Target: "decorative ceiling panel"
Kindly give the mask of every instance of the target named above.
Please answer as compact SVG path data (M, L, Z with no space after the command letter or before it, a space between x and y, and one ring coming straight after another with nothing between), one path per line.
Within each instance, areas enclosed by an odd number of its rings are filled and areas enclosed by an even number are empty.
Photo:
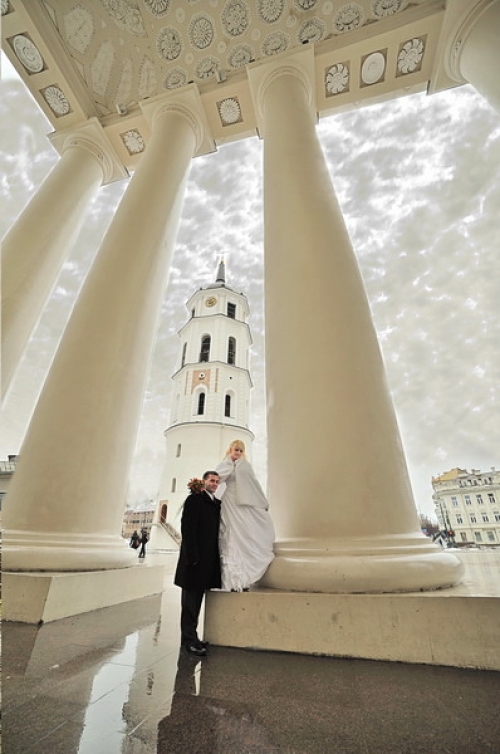
M228 79L246 65L256 60L282 53L308 43L316 43L350 34L354 31L404 13L411 8L425 4L428 0L362 0L353 3L340 0L78 0L46 0L44 4L48 19L53 23L68 54L81 74L92 98L102 113L115 111L119 105L128 107L145 99L192 82L200 84Z

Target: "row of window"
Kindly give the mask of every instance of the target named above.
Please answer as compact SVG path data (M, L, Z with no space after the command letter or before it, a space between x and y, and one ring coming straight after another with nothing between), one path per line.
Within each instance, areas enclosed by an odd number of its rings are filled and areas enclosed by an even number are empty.
M491 504L496 504L496 499L494 493L488 493L488 502ZM477 504L482 505L484 504L483 495L481 494L476 494L476 498ZM451 497L452 507L459 507L459 502L457 497L453 496ZM469 495L464 495L465 505L472 505L471 496Z
M196 415L203 415L205 412L206 398L206 394L204 391L199 393L198 398ZM226 393L224 401L224 417L231 417L232 400L232 396Z
M461 480L459 482L459 487L470 486L476 486L480 484L492 484L493 482L492 476L488 478L483 478L479 480L475 479Z
M201 344L199 356L199 362L206 362L210 361L211 337L210 335L204 335L201 340ZM236 363L236 339L231 336L228 338L227 351L227 363L233 365ZM181 362L181 368L185 366L186 360L187 341L183 346Z
M477 523L477 519L476 514L473 513L469 515L470 523ZM456 514L456 524L464 524L463 518L460 514ZM482 522L489 523L490 519L488 514L481 514ZM493 514L495 522L500 522L500 513L495 511Z
M487 530L486 532L487 542L496 542L495 532L491 530ZM474 532L475 542L483 542L482 533L483 532L478 531ZM461 541L465 542L469 539L466 532L460 532Z

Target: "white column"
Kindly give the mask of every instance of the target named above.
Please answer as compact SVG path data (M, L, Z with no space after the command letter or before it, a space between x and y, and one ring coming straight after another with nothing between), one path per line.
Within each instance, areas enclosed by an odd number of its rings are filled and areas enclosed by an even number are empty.
M199 139L199 123L188 107L172 104L158 108L153 119L151 140L114 217L80 295L44 387L20 455L20 461L6 503L4 517L4 569L9 570L92 570L127 566L137 558L120 536L130 462L133 454L147 377L182 201L185 179Z
M101 128L88 123L83 130L64 136L61 158L2 241L2 398L6 397L7 391L31 334L51 293L64 262L81 228L88 206L102 183L108 179L112 171L112 159L101 143Z
M458 557L442 552L421 534L396 420L387 385L384 367L364 287L315 129L309 67L302 68L300 55L249 71L264 140L265 298L268 422L269 496L278 537L277 556L264 580L264 586L297 591L350 592L411 590L452 584L460 578L462 567Z
M469 14L462 22L452 41L450 51L449 66L452 77L459 81L466 80L480 92L493 108L500 112L500 0L482 0L477 2Z

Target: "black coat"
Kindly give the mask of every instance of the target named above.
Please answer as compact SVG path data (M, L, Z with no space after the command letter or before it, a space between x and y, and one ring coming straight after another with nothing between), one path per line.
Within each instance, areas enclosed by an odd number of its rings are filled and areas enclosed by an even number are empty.
M204 591L208 589L221 587L221 578L219 544L220 500L212 500L205 491L200 494L190 494L184 504L181 522L182 541L174 581L176 585L188 590Z

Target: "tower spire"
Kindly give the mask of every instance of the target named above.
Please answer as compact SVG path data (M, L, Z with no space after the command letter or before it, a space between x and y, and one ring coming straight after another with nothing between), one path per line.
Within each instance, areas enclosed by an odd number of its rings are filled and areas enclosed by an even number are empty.
M224 257L222 256L219 264L216 279L216 283L226 284L225 283L225 266Z

